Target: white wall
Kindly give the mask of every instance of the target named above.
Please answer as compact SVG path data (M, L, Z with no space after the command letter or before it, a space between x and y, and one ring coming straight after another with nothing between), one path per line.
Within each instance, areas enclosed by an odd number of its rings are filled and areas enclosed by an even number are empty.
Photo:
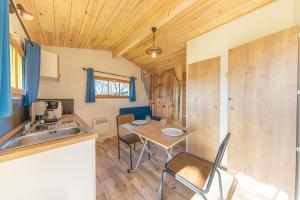
M83 200L96 200L96 194L95 145L95 140L93 139L87 141L43 152L13 160L1 163L0 168L0 175L1 179L0 184L0 199L3 200Z
M116 134L115 118L119 111L120 106L121 107L145 106L149 104L144 87L140 77L140 68L123 58L112 58L112 55L110 51L106 51L82 49L55 47L41 47L49 51L54 52L59 54L59 61L61 77L59 82L41 80L39 90L38 98L74 98L75 104L75 112L88 123L91 124L93 119L102 116L108 116L110 119L110 133L103 137L110 137ZM96 70L120 74L128 76L133 76L137 77L136 84L136 102L129 102L129 99L97 99L95 103L85 103L86 79L86 71L81 70L84 67L92 67Z

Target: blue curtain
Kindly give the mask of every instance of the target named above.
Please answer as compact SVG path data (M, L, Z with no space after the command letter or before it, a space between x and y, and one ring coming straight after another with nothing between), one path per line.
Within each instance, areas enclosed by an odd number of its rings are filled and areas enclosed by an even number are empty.
M1 0L0 3L0 117L6 117L11 115L12 113L12 108L11 87L11 82L10 61L9 36L9 25L8 4L8 0Z
M40 74L40 63L41 49L39 45L35 43L33 43L34 45L32 46L29 40L25 39L25 51L26 55L25 60L25 90L26 94L24 100L24 104L25 106L29 105L37 99L39 86Z
M131 102L135 102L136 100L135 84L135 77L130 77L130 88L129 93L130 91L129 96L130 103Z
M86 97L85 101L88 103L90 102L94 102L96 101L95 88L94 74L94 70L92 68L88 68L87 71L87 78L86 93Z

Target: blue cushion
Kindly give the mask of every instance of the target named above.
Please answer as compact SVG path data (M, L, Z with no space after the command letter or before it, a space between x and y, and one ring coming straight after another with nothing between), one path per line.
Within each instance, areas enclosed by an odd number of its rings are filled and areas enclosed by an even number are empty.
M151 113L150 106L145 106L141 107L132 107L124 108L120 108L119 113L122 114L134 114L136 120L144 120L146 116L147 115L151 116Z

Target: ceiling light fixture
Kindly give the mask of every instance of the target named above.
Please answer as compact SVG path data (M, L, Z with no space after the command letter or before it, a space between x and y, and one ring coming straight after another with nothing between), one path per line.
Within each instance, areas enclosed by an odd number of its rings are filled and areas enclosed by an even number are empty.
M28 20L30 21L34 19L34 16L23 7L22 5L18 3L17 5L16 3L16 8L19 10L20 14L20 15L24 20ZM12 15L13 14L15 13L13 8L12 4L9 4L9 11Z
M146 52L149 56L150 54L152 58L154 58L161 54L162 53L162 49L158 47L155 47L155 33L157 30L157 28L156 27L152 27L151 29L153 34L153 43L152 47L148 48L146 51Z

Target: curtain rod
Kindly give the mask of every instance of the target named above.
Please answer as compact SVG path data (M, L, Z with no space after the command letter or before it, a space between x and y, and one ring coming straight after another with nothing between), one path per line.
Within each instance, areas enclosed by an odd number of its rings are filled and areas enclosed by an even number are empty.
M13 0L9 0L13 8L15 13L17 16L18 20L20 23L28 39L31 44L32 47L34 47L34 45L31 39L25 26L20 16L14 3Z
M94 72L105 74L116 76L127 78L131 78L132 77L117 74L111 73L100 71L94 70ZM83 68L83 70L87 70L87 68ZM132 78L136 79L138 78L134 77Z

